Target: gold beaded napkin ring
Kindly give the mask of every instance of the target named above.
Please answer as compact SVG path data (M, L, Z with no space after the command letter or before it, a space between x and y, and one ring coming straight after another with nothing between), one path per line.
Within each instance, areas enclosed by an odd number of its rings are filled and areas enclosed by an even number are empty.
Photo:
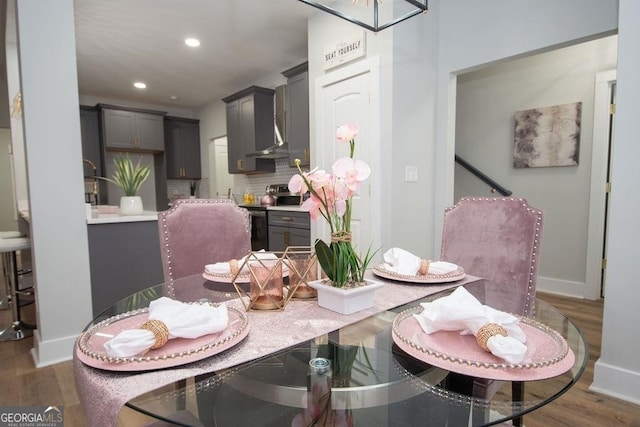
M478 345L486 351L490 351L487 345L488 339L492 337L497 335L508 336L508 334L504 327L499 324L495 323L488 323L481 327L476 334L476 338Z
M169 336L169 332L168 328L165 323L159 320L148 320L142 324L141 329L145 329L150 331L154 334L155 338L155 344L149 349L155 349L159 348L163 346L168 342Z

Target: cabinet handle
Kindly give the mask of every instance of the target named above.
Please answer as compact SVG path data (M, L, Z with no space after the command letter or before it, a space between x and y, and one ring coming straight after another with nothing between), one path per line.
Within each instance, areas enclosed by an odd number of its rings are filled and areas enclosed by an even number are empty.
M243 161L244 160L240 159L238 160L237 161L237 169L239 170L243 170Z
M284 221L294 221L294 218L290 217L283 216L282 218L281 216L281 220Z
M290 244L290 233L288 230L284 232L284 242L286 246L289 246Z
M309 149L305 148L304 151L304 156L305 162L309 162L310 160L310 156Z

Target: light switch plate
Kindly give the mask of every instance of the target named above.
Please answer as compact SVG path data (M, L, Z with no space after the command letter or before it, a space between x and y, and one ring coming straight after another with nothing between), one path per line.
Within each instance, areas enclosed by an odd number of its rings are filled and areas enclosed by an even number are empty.
M418 167L414 166L406 166L405 173L405 181L408 182L417 182L418 180Z

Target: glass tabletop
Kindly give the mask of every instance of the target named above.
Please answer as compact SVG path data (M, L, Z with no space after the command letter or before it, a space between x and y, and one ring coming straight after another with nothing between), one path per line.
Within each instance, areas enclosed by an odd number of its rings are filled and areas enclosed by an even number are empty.
M127 403L129 407L159 419L186 426L225 426L248 425L284 426L333 425L402 425L407 426L442 425L493 425L517 417L549 403L566 391L577 381L584 370L588 359L588 347L582 334L573 323L554 307L538 299L534 319L562 336L576 359L565 373L546 379L516 382L524 384L523 396L514 398L513 381L499 381L462 374L430 364L403 351L393 340L393 323L399 314L418 305L446 295L453 290L448 290L378 314L303 343L235 367L179 381L135 398ZM503 296L484 280L465 285L481 302L499 309ZM216 285L216 291L182 297L186 300L236 298L235 294ZM328 360L329 369L310 367L315 359ZM141 296L140 306L148 304ZM162 287L157 287L154 292L162 292Z

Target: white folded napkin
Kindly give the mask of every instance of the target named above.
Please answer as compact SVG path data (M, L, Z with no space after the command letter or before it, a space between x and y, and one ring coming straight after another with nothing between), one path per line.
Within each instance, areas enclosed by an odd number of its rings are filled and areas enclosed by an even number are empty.
M459 287L451 294L428 303L420 303L424 311L414 315L425 333L429 334L439 331L460 331L461 335L471 334L476 335L481 327L489 323L496 323L502 326L507 332L508 336L494 335L487 340L487 346L492 354L505 360L510 363L519 363L525 359L527 348L524 344L526 340L526 336L519 326L519 320L514 316L482 304L464 288Z
M420 268L421 264L421 258L401 248L394 247L386 251L383 255L383 260L385 264L385 268L389 271L404 275L416 275Z
M403 249L395 247L388 250L382 255L386 270L399 274L413 276L419 272L421 266L422 260L421 258ZM459 267L455 264L443 261L429 261L428 274L446 274L455 271Z
M443 261L432 261L429 263L428 274L447 274L457 270L458 269L458 265L449 262Z
M217 262L219 263L209 264L205 265L205 272L208 274L214 274L223 275L231 273L230 262ZM278 258L276 254L267 252L261 250L257 252L253 252L256 258L262 260L277 260ZM237 260L238 266L239 268L242 267L245 261L249 255L248 255Z
M228 320L227 305L221 304L216 307L206 304L187 304L164 297L152 301L149 305L149 320L160 320L166 325L169 331L169 339L176 338L188 338L192 339L222 331L227 328ZM130 329L122 332L104 344L107 354L116 357L130 357L141 353L153 346L156 339L152 331L144 329Z

